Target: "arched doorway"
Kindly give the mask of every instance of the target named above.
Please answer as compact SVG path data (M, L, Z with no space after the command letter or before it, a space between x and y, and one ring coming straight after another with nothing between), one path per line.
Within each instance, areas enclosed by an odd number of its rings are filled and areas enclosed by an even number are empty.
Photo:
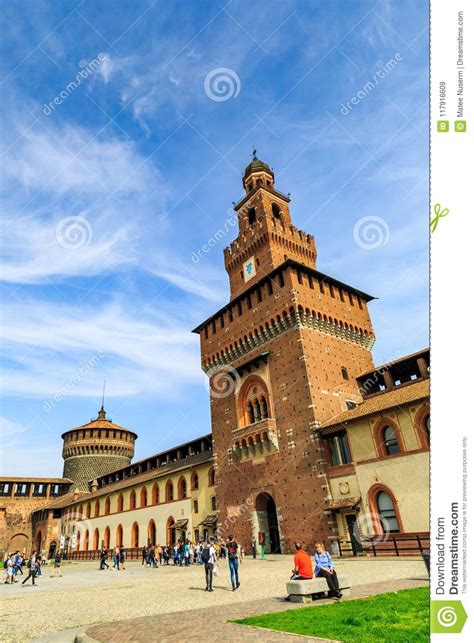
M157 544L156 541L156 526L155 522L152 518L149 522L148 527L148 541L149 545L155 546Z
M121 524L119 524L116 530L116 545L118 546L122 546L123 544L123 529Z
M50 542L50 544L48 554L48 559L53 559L56 553L57 545L57 541L54 540Z
M175 530L174 526L175 522L174 518L170 516L167 521L166 529L167 539L167 546L172 546L175 542Z
M132 526L131 535L131 546L135 548L139 547L139 527L137 522L134 522Z
M8 546L8 551L13 552L18 551L22 553L28 553L29 545L29 539L27 535L23 533L16 533L11 539Z
M104 532L104 547L105 549L109 549L110 545L110 528L107 526Z
M97 527L94 532L93 543L93 550L98 550L99 548L99 530Z
M255 505L257 516L258 532L265 534L265 551L268 553L281 553L280 540L280 534L279 530L276 506L273 497L267 493L262 493L257 496Z

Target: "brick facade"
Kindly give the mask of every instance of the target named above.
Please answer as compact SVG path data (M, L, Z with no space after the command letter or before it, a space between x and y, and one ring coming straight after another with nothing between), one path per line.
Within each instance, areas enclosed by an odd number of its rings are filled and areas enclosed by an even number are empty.
M327 539L337 534L331 513L324 510L328 489L320 441L313 429L346 408L346 401L357 401L360 396L355 376L373 366L370 350L374 340L367 304L371 297L316 270L316 250L313 238L292 225L288 199L274 189L272 171L255 158L247 169L243 181L247 194L236 206L239 222L239 236L225 252L225 264L230 277L231 302L196 329L201 339L202 368L210 376L212 426L218 486L219 525L223 533L233 532L248 550L259 532L265 532L267 550L290 552L294 540L301 540L309 546L316 539ZM263 399L256 408L259 415L264 404L266 417L255 417L255 408L251 408L251 422L245 407L250 403L241 392L246 390L251 377L268 391L268 401Z

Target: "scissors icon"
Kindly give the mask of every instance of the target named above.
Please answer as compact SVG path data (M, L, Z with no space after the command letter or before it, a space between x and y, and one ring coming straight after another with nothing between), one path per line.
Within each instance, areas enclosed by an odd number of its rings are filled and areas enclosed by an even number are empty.
M434 211L435 215L433 219L431 219L430 224L431 232L433 233L436 229L438 225L439 220L449 214L449 209L445 208L441 210L441 206L438 202L434 207Z

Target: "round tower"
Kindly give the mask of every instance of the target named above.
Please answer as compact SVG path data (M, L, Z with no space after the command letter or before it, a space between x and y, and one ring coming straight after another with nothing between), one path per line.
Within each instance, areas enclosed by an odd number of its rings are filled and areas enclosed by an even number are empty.
M103 405L98 413L98 417L87 424L72 429L62 434L63 442L63 450L62 454L64 461L63 477L70 479L74 482L73 487L82 490L89 490L89 481L101 476L119 469L130 464L134 454L134 446L137 434L114 423L107 418Z

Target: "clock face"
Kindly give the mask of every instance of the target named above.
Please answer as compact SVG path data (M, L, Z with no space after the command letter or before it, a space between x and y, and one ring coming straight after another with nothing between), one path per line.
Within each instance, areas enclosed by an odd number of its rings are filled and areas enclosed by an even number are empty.
M243 265L244 282L248 281L256 275L256 266L254 257L253 256L247 260Z

